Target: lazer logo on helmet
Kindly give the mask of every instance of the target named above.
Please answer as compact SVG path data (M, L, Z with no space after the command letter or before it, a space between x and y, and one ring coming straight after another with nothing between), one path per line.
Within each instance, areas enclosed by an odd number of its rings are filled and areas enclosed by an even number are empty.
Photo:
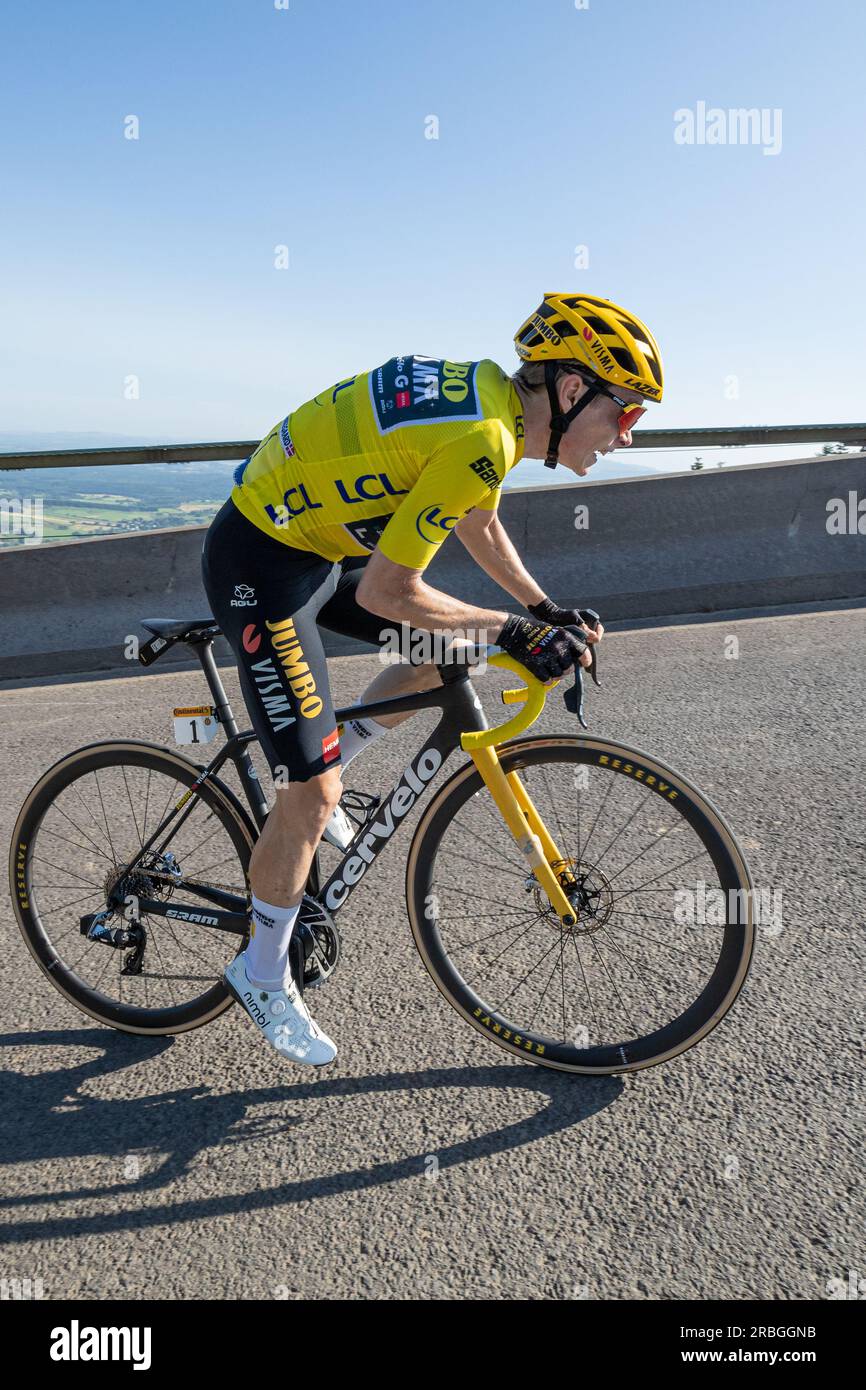
M660 389L656 386L633 377L626 377L624 384L627 388L638 391L645 395L652 397L656 397L661 394Z
M441 504L435 504L420 513L416 519L416 530L425 542L438 545L445 539L443 532L448 533L453 529L460 517L456 515L443 515Z
M361 879L380 851L389 840L401 821L442 765L442 755L436 748L427 748L405 771L399 782L380 810L376 820L371 823L360 841L357 850L344 861L336 875L327 884L324 897L325 905L333 911L342 905L351 887Z

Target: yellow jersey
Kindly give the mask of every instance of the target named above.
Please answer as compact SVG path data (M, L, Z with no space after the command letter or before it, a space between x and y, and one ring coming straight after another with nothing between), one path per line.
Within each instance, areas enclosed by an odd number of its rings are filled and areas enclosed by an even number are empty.
M522 404L507 374L494 361L456 362L413 355L394 358L370 372L343 380L299 407L276 426L236 471L232 499L241 512L265 533L291 546L334 561L380 549L390 560L413 569L424 569L457 522L474 508L496 509L503 479L522 457L525 442Z

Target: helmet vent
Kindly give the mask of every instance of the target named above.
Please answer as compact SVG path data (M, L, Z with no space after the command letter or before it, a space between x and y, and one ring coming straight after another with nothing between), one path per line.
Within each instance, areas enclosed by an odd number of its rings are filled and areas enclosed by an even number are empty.
M624 370L633 375L639 375L639 367L630 353L624 347L612 345L608 343L606 346L607 350L610 354Z

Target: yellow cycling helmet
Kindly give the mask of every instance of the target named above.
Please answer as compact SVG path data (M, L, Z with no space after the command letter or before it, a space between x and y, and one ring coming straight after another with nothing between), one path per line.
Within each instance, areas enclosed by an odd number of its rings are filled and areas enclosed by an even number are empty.
M568 360L578 363L597 380L630 389L654 401L661 401L663 392L663 370L658 344L644 323L611 301L590 295L546 293L538 309L521 326L514 338L517 354L526 362L542 361L546 364L545 378L551 407L551 437L546 463L552 467L556 466L559 441L573 419L602 390L592 387L566 415L561 414L555 389L555 363Z

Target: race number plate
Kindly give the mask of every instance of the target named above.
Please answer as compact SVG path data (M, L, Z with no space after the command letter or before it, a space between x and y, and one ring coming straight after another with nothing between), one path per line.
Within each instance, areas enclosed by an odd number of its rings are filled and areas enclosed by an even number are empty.
M194 707L180 707L173 710L175 742L180 745L209 743L215 736L219 730L214 708L208 705Z

